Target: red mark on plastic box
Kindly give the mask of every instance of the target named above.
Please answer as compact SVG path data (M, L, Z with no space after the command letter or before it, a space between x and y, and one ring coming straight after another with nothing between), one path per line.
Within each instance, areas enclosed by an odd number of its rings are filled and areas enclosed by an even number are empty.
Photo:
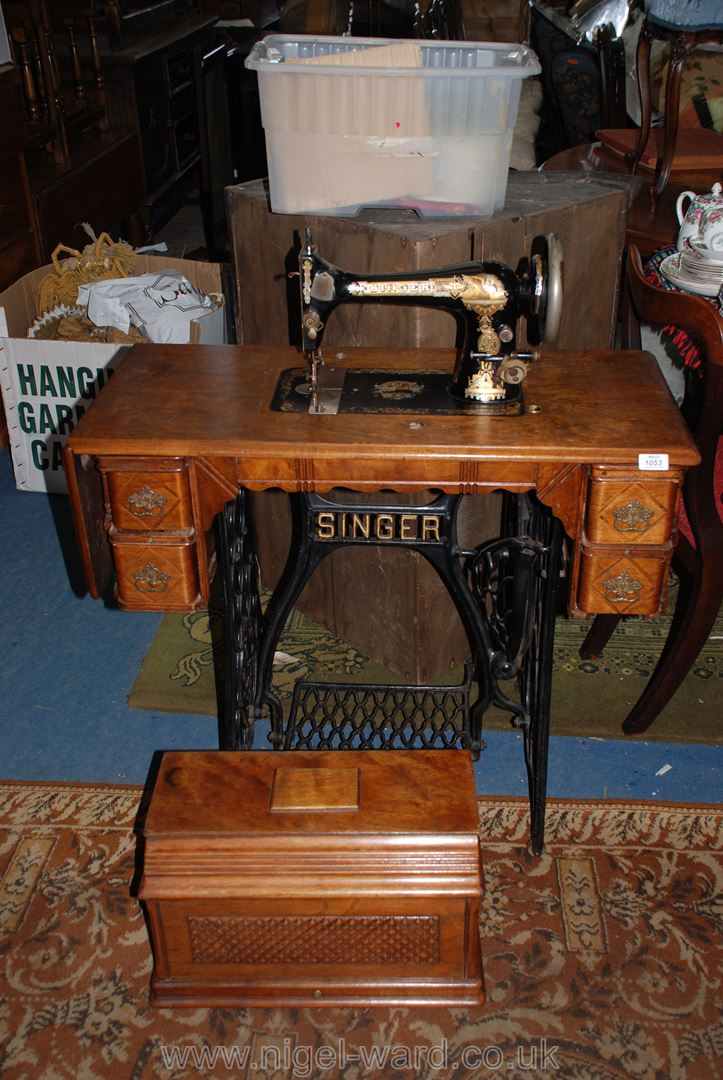
M395 127L398 128L400 128L401 125L399 121L396 121L395 123Z

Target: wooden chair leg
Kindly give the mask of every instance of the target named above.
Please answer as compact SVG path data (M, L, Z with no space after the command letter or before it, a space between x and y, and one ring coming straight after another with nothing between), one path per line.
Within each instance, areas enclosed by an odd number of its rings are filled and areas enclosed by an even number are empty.
M641 119L638 143L634 151L625 156L630 165L632 174L636 173L641 158L646 146L650 134L651 120L651 101L649 72L651 45L651 37L648 24L644 24L638 42L636 57L636 65L641 112Z
M617 627L621 617L616 615L599 615L594 618L590 629L579 650L579 654L582 659L593 660L597 659Z
M686 35L676 35L672 43L665 97L665 121L663 153L657 164L655 177L651 190L651 217L657 207L657 202L669 179L677 138L682 74L685 60L692 43Z
M703 568L696 580L690 581L686 575L681 575L678 598L669 634L657 665L644 691L622 725L625 734L638 734L646 731L684 681L706 641L715 622L721 603L720 573L711 565L709 560L707 570Z

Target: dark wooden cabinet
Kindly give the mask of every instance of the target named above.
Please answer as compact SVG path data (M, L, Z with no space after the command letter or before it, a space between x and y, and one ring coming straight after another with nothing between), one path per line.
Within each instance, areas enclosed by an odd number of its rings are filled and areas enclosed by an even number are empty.
M20 74L13 64L0 66L0 290L5 289L20 276L37 265L38 255L32 220L32 212L24 154L24 107Z
M16 174L19 167L30 213L23 228L25 245L17 234L7 240L12 256L7 264L8 284L36 265L48 262L59 243L81 250L90 240L81 223L87 222L95 232L139 238L132 225L142 196L140 154L137 135L129 125L109 125L99 30L93 11L85 10L61 19L59 10L42 0L2 0L2 11L12 46L12 85L3 86L0 97L4 114L2 144L8 145L8 132L14 132L13 166L4 171L3 183L10 185L12 219L22 224L15 211L21 199L21 186Z
M215 18L192 15L180 22L152 33L103 56L108 88L109 116L111 127L127 125L136 131L141 146L143 189L141 210L147 232L151 233L177 209L184 199L184 183L200 165L198 89L195 74L197 53L205 50L211 43Z
M22 275L38 265L39 259L36 236L33 226L32 205L24 156L24 107L20 74L13 64L0 65L0 290L4 290ZM8 445L8 431L4 410L0 401L0 448Z

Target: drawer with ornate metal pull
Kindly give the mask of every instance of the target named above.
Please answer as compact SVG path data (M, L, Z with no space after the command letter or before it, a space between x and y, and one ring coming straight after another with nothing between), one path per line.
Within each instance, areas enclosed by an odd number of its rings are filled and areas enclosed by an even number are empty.
M659 549L644 552L638 551L583 548L581 553L580 572L578 586L578 606L583 612L647 615L658 615L664 606L663 590L666 583L672 549L670 544Z
M171 536L155 535L144 537L119 531L112 527L109 531L116 571L118 601L120 606L135 610L188 611L201 605L194 534L190 530L186 536L175 534Z
M589 485L585 532L589 541L597 544L650 545L665 543L669 536L679 488L680 476L676 475L652 479L648 474L633 474L617 469L595 468Z
M193 520L186 462L178 459L169 459L149 472L139 468L140 463L130 460L125 463L117 460L112 462L112 468L105 469L108 499L112 523L117 529L132 531L176 531L192 528Z

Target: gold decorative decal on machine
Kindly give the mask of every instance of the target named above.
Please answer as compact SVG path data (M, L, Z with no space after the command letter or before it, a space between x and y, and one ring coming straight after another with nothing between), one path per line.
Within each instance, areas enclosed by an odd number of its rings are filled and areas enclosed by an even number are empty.
M311 280L312 264L311 259L306 259L302 260L302 286L304 303L307 305L311 303Z
M623 532L644 533L653 525L654 511L644 505L638 499L634 499L622 506L615 508L613 514L615 531Z
M508 299L508 294L500 279L495 274L458 274L422 279L356 280L349 283L346 289L351 296L368 299L397 297L408 299L420 299L429 298L458 300L476 316L478 334L477 347L479 352L491 357L498 357L501 346L500 339L492 323L492 315L503 309ZM495 377L496 365L487 360L480 360L478 370L469 377L464 392L465 399L481 402L504 400L506 391L503 381Z
M144 593L148 592L159 593L167 591L171 579L169 574L163 571L152 563L147 563L132 574L135 585L138 591Z
M507 300L507 293L499 278L492 274L483 274L473 275L463 274L441 277L432 276L422 279L394 279L370 280L360 279L350 282L347 287L350 294L365 297L426 297L460 299L467 307L474 308L492 305L492 312L500 309Z
M168 501L167 497L151 489L148 485L144 484L140 489L129 496L127 502L130 511L137 517L161 517Z
M479 361L479 371L471 376L465 389L465 397L479 401L491 401L505 399L505 386L495 381L495 365L488 361Z
M628 571L624 570L616 576L604 581L604 597L610 603L636 603L640 598L643 583L632 576Z
M410 399L422 392L424 388L421 383L409 380L387 380L383 382L374 384L373 391L374 395L385 400L399 400Z
M499 355L500 347L500 339L493 327L489 315L480 315L478 312L478 327L479 331L478 344L478 351L493 356Z

